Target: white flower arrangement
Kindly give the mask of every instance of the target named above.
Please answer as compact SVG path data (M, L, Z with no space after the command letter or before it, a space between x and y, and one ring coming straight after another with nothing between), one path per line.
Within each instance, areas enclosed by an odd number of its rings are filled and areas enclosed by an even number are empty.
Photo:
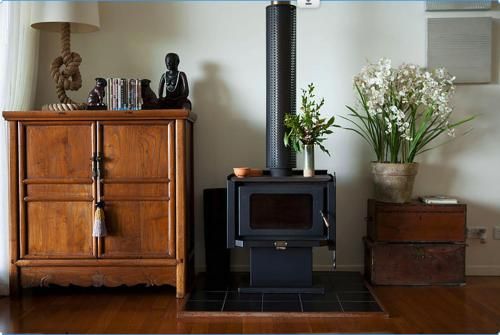
M351 112L346 118L354 127L343 127L356 132L372 146L377 158L377 162L410 163L414 161L416 155L434 148L429 148L428 144L444 132L454 138L456 127L475 118L470 117L455 123L449 121L453 108L450 100L455 90L453 83L454 79L446 70L442 68L430 71L413 64L403 64L397 68L392 67L391 60L383 58L374 64L369 64L363 68L359 74L354 77L354 86L358 94L359 104L358 111L354 108L346 106Z

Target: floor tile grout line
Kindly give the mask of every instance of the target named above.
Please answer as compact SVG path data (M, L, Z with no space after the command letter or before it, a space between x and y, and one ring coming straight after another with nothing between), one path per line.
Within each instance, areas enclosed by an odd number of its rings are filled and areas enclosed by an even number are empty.
M226 290L223 302L221 309L221 313L224 309L225 305L228 294L228 291Z

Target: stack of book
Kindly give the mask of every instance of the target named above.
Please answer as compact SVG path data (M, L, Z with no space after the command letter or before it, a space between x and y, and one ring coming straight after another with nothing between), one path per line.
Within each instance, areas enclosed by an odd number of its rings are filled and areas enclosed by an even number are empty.
M140 110L142 105L141 87L141 83L140 79L132 79L128 80L124 78L107 78L106 95L106 102L108 110Z

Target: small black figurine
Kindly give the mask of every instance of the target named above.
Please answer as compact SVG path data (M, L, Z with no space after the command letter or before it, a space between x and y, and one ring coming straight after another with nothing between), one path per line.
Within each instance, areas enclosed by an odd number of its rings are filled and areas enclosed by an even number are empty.
M165 58L165 63L168 70L162 75L159 86L159 101L160 107L168 109L173 108L184 108L191 109L191 103L188 98L189 90L187 78L185 73L177 69L180 61L178 55L174 53L168 53Z
M107 107L104 101L105 93L105 88L107 85L106 79L102 78L96 78L96 85L90 92L88 98L88 104L87 109L92 110L103 110L107 109Z
M147 79L142 79L141 82L141 94L143 103L142 104L142 109L152 109L159 108L158 101L158 99L156 95L150 86L151 80Z

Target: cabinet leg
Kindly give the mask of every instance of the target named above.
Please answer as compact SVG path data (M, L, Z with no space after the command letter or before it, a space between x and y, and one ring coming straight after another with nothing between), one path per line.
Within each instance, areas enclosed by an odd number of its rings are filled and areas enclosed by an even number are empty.
M181 263L177 264L177 270L176 291L176 297L180 299L180 298L184 298L186 292L186 288L185 284L186 280L186 276L185 270L186 270L184 261Z
M19 277L17 268L12 270L12 267L10 271L9 286L9 293L11 297L19 297L21 294L20 278Z

